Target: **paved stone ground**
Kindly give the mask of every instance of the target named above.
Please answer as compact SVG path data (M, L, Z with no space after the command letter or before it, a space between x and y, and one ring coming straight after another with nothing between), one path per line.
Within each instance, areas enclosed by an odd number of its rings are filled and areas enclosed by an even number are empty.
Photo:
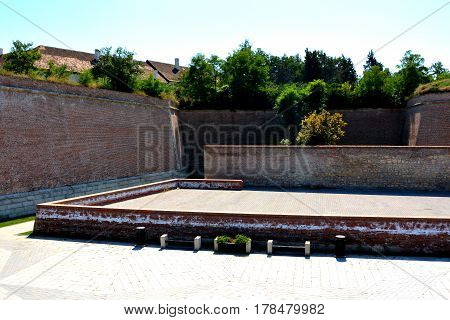
M211 190L177 189L116 203L106 205L106 207L117 208L141 208L159 210L187 211L241 213L284 214L301 215L375 216L398 217L425 217L450 218L450 193L426 192L400 192L352 191L289 189L281 191L277 189L261 188L247 188L243 190Z
M146 247L139 250L130 244L112 243L92 243L80 241L66 241L54 239L40 239L17 235L18 233L32 230L33 221L0 229L0 299L203 299L220 298L249 299L253 298L294 299L319 298L328 299L450 299L450 259L424 258L351 256L345 261L338 261L331 257L313 255L310 259L291 256L278 256L268 257L264 254L253 254L249 256L217 255L210 251L193 252L176 250L161 250L155 247Z

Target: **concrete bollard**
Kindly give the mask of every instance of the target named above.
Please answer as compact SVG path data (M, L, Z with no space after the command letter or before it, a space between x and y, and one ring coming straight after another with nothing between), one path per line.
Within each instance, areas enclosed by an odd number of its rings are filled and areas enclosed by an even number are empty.
M311 253L311 248L310 241L305 241L305 257L309 257Z
M217 236L214 240L214 252L217 252L218 250L218 240Z
M194 239L194 251L199 251L201 248L201 236L196 236Z
M249 254L250 254L251 250L251 238L246 244L246 253Z
M267 243L267 253L268 255L272 255L273 251L273 240L268 240Z
M160 238L160 245L161 249L165 249L167 246L168 236L167 234L163 234Z

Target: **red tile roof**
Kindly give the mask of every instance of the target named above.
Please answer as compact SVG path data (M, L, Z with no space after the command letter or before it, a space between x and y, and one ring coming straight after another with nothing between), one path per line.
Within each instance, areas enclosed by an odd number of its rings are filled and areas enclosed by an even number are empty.
M162 78L167 82L175 82L180 80L181 75L186 68L187 67L184 67L180 66L179 70L175 69L175 65L166 63L159 62L155 61L147 60L147 64L153 69L151 70L158 70L158 76Z
M93 61L95 57L93 53L89 53L41 45L36 48L38 48L42 55L41 59L36 62L36 66L40 68L46 69L50 60L52 60L58 65L67 65L69 71L77 73L80 73L92 67L91 61ZM171 64L148 60L145 62L139 60L144 70L144 75L148 75L154 73L154 69L158 70L158 79L165 82L169 82L178 81L181 74L186 68L182 67L175 73L175 65Z

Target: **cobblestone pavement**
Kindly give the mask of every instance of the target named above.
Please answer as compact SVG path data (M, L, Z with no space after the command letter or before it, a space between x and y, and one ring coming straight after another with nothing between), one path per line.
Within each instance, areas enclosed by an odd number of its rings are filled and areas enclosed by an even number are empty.
M17 234L32 230L33 221L0 229L0 299L209 299L213 298L254 299L262 298L283 299L450 299L450 259L391 257L387 259L368 256L349 256L346 261L339 261L331 257L314 255L309 259L292 256L278 256L268 257L264 254L252 254L248 256L219 255L207 250L197 252L174 250L161 250L155 247L135 248L132 244L90 242L32 238Z

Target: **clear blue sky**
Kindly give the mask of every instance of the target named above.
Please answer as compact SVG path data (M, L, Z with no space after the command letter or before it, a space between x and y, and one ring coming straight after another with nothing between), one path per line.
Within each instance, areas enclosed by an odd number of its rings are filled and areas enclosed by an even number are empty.
M352 58L355 63L364 58L369 49L376 49L448 1L444 0L418 0L402 1L384 0L370 1L358 0L322 1L278 0L267 1L225 0L220 1L192 0L136 1L96 0L60 1L0 0L0 47L8 51L14 39L52 46L65 47L57 41L2 5L2 2L10 6L73 49L90 52L105 46L123 46L135 52L138 59L149 59L172 63L175 57L179 57L182 65L187 65L194 54L201 52L207 55L214 54L224 57L247 38L255 46L275 55L304 53L305 48L324 50L329 55L343 54ZM394 68L405 51L410 49L425 56L427 66L439 60L450 69L450 4L446 7L377 53L377 58L390 68ZM360 74L363 63L356 68Z

